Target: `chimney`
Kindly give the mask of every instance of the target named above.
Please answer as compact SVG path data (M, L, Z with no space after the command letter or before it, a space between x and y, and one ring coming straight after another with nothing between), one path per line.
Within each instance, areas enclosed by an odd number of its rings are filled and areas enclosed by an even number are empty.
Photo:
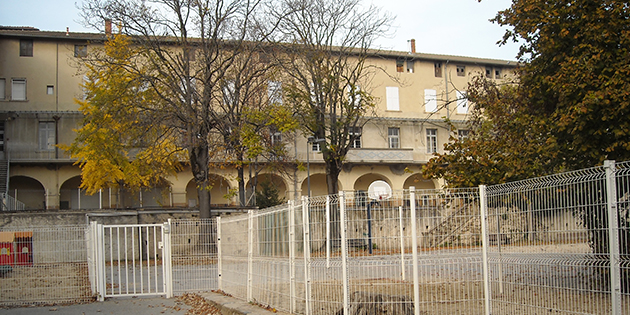
M106 19L105 22L105 33L107 36L111 36L112 34L112 20L110 19Z
M411 53L416 53L416 46L415 39L411 39L410 41L411 49Z

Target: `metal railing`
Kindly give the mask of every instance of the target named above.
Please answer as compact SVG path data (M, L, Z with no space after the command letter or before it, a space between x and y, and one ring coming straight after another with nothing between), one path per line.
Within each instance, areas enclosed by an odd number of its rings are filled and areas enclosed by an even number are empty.
M13 197L6 193L0 193L0 206L2 211L19 211L24 210L26 209L26 205Z

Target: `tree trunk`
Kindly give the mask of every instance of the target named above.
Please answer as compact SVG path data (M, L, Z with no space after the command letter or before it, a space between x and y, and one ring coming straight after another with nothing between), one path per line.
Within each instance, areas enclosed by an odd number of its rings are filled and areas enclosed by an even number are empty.
M241 164L241 166L237 168L237 172L239 189L239 202L240 206L246 206L246 192L244 178L244 169Z
M336 162L328 162L329 160L325 158L326 164L327 177L326 177L328 192L329 195L337 194L339 192L338 179L341 169ZM335 203L331 203L331 210L330 212L331 216L330 220L332 224L331 225L331 240L341 240L341 235L340 208L338 203L334 202ZM339 243L337 242L333 242L334 244Z
M211 195L208 177L209 171L209 152L207 143L203 143L195 146L190 149L190 160L191 168L197 187L199 203L199 218L211 218L211 213L210 207L211 199Z

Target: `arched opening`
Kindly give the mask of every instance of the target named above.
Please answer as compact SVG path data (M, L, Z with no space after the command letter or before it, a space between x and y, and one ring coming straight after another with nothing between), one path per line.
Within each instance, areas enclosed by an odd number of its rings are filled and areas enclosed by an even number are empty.
M326 178L326 174L315 174L310 176L311 197L328 195L328 191ZM301 189L301 196L308 196L308 180L306 179L302 182ZM341 183L338 182L339 190L342 190Z
M81 184L81 176L75 176L65 181L60 188L60 209L96 209L100 208L99 200L101 198L98 193L93 195L87 195L85 191L79 188Z
M386 177L380 174L371 173L363 175L356 180L354 184L355 197L357 201L357 205L361 206L365 206L368 200L368 196L367 192L369 187L374 181L381 180L387 182L391 186L390 180Z
M391 183L390 180L386 177L380 174L370 173L371 174L367 174L363 175L356 180L354 184L354 190L358 192L359 191L367 191L370 184L375 181L377 180L381 180L387 182L391 187ZM394 189L393 186L392 189Z
M407 178L404 183L403 188L404 189L408 189L413 186L417 189L436 189L435 185L433 181L433 180L425 178L421 173L415 173Z
M230 185L228 181L223 177L219 175L214 174L210 174L209 179L211 187L211 204L218 205L227 205L231 203L231 199L226 197L230 192ZM188 183L186 187L186 197L187 203L189 208L197 208L199 203L198 198L197 185L193 178Z
M25 204L25 209L46 209L46 193L43 185L37 180L30 177L22 176L14 176L9 178L9 195L19 201Z
M281 199L284 198L285 200L288 199L287 192L287 186L283 179L279 176L274 174L261 174L256 177L256 186L255 191L261 191L263 183L269 183L273 185L276 189L278 193L278 197ZM252 196L252 192L248 191L247 196L248 200L248 204L251 204L250 200L254 200L254 196ZM251 181L247 183L246 187L251 187Z

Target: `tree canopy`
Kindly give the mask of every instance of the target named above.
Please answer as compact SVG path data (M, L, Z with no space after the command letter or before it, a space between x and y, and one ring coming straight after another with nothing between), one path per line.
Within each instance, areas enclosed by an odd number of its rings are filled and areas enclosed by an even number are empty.
M162 125L151 123L155 118L144 110L158 99L154 90L148 89L140 73L134 74L126 71L125 67L137 52L130 46L128 36L116 35L105 43L103 51L97 62L87 64L86 82L82 85L86 95L84 99L77 100L84 115L83 125L77 131L77 136L71 145L62 147L76 159L82 171L82 182L81 187L91 194L102 188L123 186L134 189L160 184L165 176L176 173L180 168L179 160L180 150L171 131Z
M515 0L510 8L499 12L493 21L508 28L501 42L514 40L522 43L518 57L520 62L515 86L499 86L494 82L473 82L469 88L470 99L476 104L470 124L471 137L447 145L444 153L431 160L424 172L429 176L444 176L451 185L466 185L489 184L602 164L605 159L624 160L630 159L630 122L627 118L630 110L630 7L626 1L580 1L558 0L553 1Z

